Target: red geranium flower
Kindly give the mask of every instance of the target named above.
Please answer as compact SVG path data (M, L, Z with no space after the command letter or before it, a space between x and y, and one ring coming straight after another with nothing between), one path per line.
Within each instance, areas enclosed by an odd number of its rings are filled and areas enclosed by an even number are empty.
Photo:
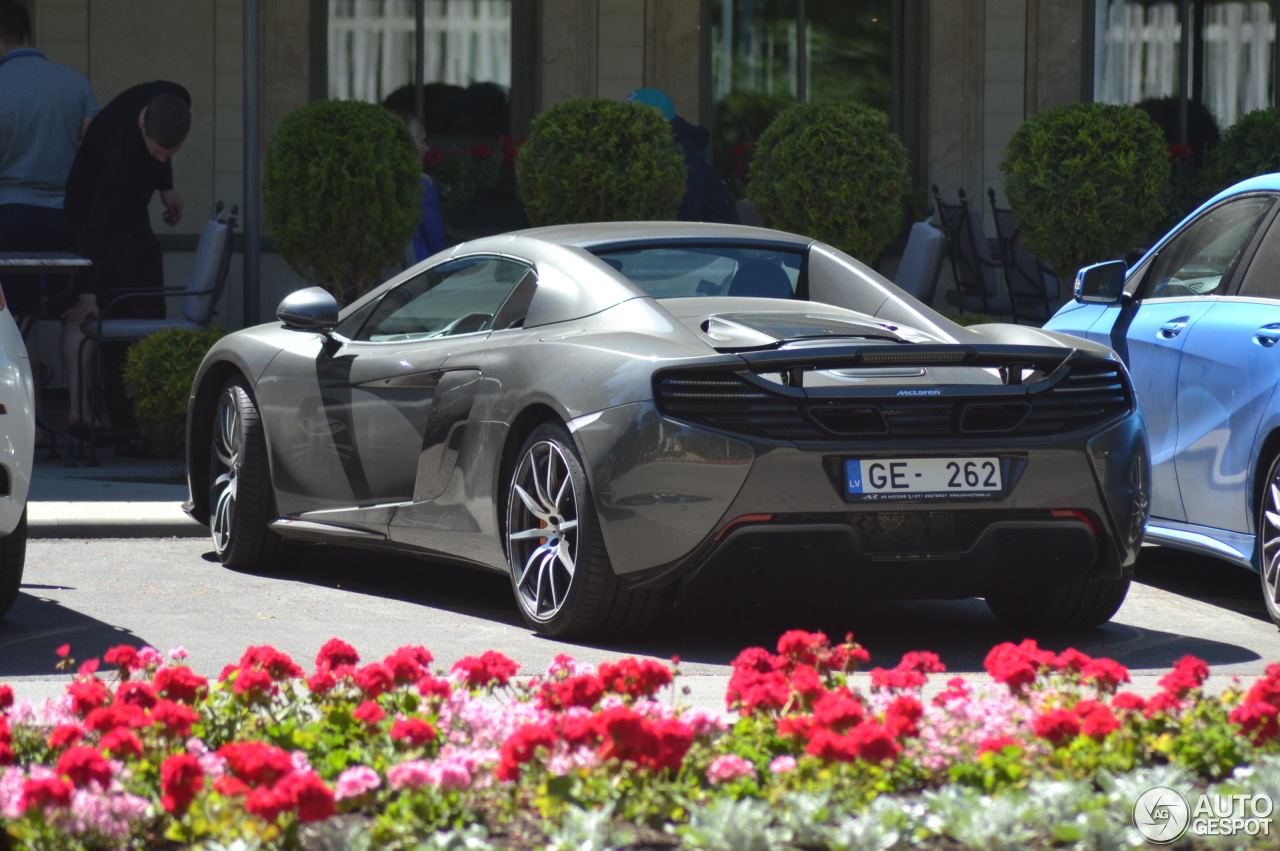
M170 666L159 669L153 679L154 690L160 695L174 701L191 704L200 699L208 691L208 680L184 666Z
M1005 747L1014 746L1020 746L1020 743L1010 737L1002 735L996 735L985 739L979 744L978 753L995 752L997 753L1002 752Z
M801 630L792 630L784 633L779 639L777 645L777 653L794 662L811 665L816 665L820 655L828 647L829 639L824 633L818 632L812 633Z
M137 729L149 726L150 722L145 710L135 705L123 703L116 703L91 710L85 717L85 727L90 730L103 733L119 727L133 728Z
M1193 689L1200 688L1209 673L1209 667L1206 662L1194 656L1186 655L1176 662L1172 671L1160 679L1159 684L1164 690L1173 694L1180 698L1184 697Z
M331 671L339 667L356 665L359 661L359 656L355 648L335 637L326 642L319 651L316 658L316 666L319 671Z
M313 771L299 771L288 775L276 784L277 793L285 797L290 805L289 809L296 811L300 822L306 823L322 821L335 815L335 804L333 792L318 774Z
M1119 685L1130 681L1128 669L1119 663L1107 658L1090 659L1080 670L1082 681L1095 683L1099 689L1108 692L1114 691Z
M383 663L390 672L395 683L400 684L415 682L428 673L427 667L433 660L433 655L422 646L405 646L399 648L393 653L387 656Z
M1115 695L1111 702L1111 707L1124 711L1141 711L1145 709L1146 705L1146 700L1141 696L1131 692L1122 692Z
M305 672L291 660L289 656L273 647L265 646L250 646L240 660L240 669L260 669L266 671L272 679L278 681L286 679L303 677Z
M825 760L851 762L859 759L876 764L895 759L901 751L901 747L885 727L877 722L866 719L846 734L839 734L826 730L817 730L806 747L806 751Z
M241 743L229 743L219 748L217 754L225 759L229 768L234 775L252 786L269 785L293 770L292 760L289 754L280 748L258 741L250 741Z
M110 699L110 693L102 682L95 678L90 679L77 679L69 685L67 691L72 700L72 707L74 712L79 715L84 716L94 709L105 705Z
M1091 700L1082 700L1073 708L1080 720L1081 732L1098 742L1105 739L1107 735L1119 729L1120 723L1106 704Z
M139 667L138 649L127 645L120 645L110 649L104 654L103 658L106 663L119 666L121 679L128 679L130 671Z
M356 720L367 725L372 726L381 721L385 717L385 713L376 701L372 700L366 700L352 712L352 717Z
M394 687L395 681L391 672L383 663L374 662L359 669L355 672L354 679L357 686L368 698L376 698L390 690Z
M450 671L461 676L470 689L485 686L506 686L512 676L520 669L518 664L499 652L490 650L478 657L467 656L454 663Z
M633 699L650 697L660 688L672 682L672 675L669 669L661 663L651 659L640 660L629 657L614 663L604 662L600 664L598 671L600 680L606 690Z
M161 767L161 803L168 812L177 815L186 811L197 794L204 786L204 773L197 758L189 753L177 753L166 758Z
M167 735L177 738L184 738L190 735L192 726L199 718L198 711L178 701L161 700L151 709L151 716L154 724L159 725Z
M447 700L452 695L452 685L446 680L428 674L419 680L416 687L420 695L427 698L439 698Z
M604 695L604 686L599 677L589 674L564 677L563 679L542 683L539 693L539 702L542 708L554 712L560 712L572 707L593 708Z
M76 787L85 787L92 783L97 783L104 789L109 786L112 775L111 766L97 749L84 746L74 746L69 748L60 756L56 765L57 774L65 777Z
M495 770L495 776L501 781L513 781L519 779L521 767L534 757L539 747L552 748L558 739L557 733L552 725L545 723L524 724L505 740L500 751L500 758Z
M143 755L144 749L140 740L126 728L117 728L101 736L99 744L103 751L113 756L121 759L130 757L138 758Z
M326 670L324 671L319 671L306 679L306 683L307 687L312 693L322 695L327 693L333 689L336 685L336 679L332 673Z
M825 693L815 702L813 716L814 723L823 728L842 734L863 721L865 714L865 709L859 698L855 696L847 689L843 687L836 692Z
M886 708L884 724L890 735L897 739L916 736L918 732L918 723L924 711L923 705L914 697L907 695L900 695Z
M1033 728L1036 735L1049 741L1056 746L1060 746L1068 740L1076 737L1081 731L1080 721L1076 714L1069 710L1061 709L1055 709L1040 714L1034 719Z
M56 726L50 733L47 740L50 749L56 750L79 743L84 738L84 732L80 727L70 724Z
M413 746L419 747L433 741L437 735L436 729L426 721L416 718L398 718L392 725L389 736L393 739L406 741Z
M1238 725L1254 744L1260 745L1280 735L1280 711L1275 705L1262 700L1247 700L1234 708L1230 715L1231 722Z
M232 687L234 693L251 703L266 702L277 690L274 679L267 670L242 667L237 674Z
M143 709L148 709L154 705L157 699L153 686L149 683L142 681L124 681L116 688L116 701L137 706Z
M44 808L50 806L64 807L69 805L72 796L73 788L71 784L59 777L42 777L40 778L27 778L24 782L20 802L21 809L25 812L35 808Z
M0 712L5 712L13 706L14 702L14 694L11 686L7 685L0 685Z

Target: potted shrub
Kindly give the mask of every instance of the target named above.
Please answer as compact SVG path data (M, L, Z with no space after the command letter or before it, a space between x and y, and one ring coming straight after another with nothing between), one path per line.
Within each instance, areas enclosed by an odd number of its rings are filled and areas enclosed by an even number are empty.
M748 192L766 226L813 236L872 265L901 230L910 184L906 148L889 128L888 118L882 111L856 104L840 102L798 104L782 112L761 135L750 168Z
M132 403L137 424L156 458L181 459L185 447L187 406L196 372L205 355L215 342L226 333L224 328L210 327L199 331L176 328L163 330L133 343L128 350L122 374L126 392Z
M1208 164L1203 174L1202 195L1205 200L1219 191L1247 178L1280 170L1280 110L1272 107L1249 112L1227 129L1218 145L1210 152Z
M1165 195L1169 180L1169 156L1162 131L1144 111L1135 107L1098 103L1070 103L1029 117L1011 138L1001 166L1005 176L1005 188L1023 243L1037 258L1049 264L1061 280L1070 280L1079 267L1123 254L1150 235L1165 214Z
M642 103L594 99L576 99L556 104L534 119L528 138L515 161L517 192L532 226L595 221L633 221L674 219L685 190L685 165L668 123L658 111Z
M263 197L265 214L273 239L290 266L311 283L327 288L343 304L381 281L388 266L401 257L418 221L421 191L419 183L420 166L413 144L400 119L381 106L353 101L320 101L298 110L283 121L269 147L264 164Z

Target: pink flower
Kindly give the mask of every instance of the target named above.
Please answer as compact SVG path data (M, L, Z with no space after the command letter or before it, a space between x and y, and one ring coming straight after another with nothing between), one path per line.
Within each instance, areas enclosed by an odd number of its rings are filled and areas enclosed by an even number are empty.
M718 784L746 778L754 778L755 774L754 764L742 757L730 753L716 758L709 765L707 771L707 779L714 784Z
M431 780L430 763L422 760L411 760L393 766L387 770L387 778L390 788L398 790L408 788L415 788L427 785Z
M785 755L774 758L769 765L769 771L774 774L779 774L791 772L797 768L798 763L795 757L790 755Z
M377 771L367 766L355 766L342 772L336 780L334 795L336 800L344 800L358 797L381 786L381 779Z

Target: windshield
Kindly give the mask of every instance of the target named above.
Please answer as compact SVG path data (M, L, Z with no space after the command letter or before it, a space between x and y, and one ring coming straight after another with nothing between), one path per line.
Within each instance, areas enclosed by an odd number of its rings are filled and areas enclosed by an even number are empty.
M779 249L720 246L672 246L671 245L598 251L596 255L629 279L652 297L657 299L715 296L734 296L781 299L796 299L803 258L802 252Z

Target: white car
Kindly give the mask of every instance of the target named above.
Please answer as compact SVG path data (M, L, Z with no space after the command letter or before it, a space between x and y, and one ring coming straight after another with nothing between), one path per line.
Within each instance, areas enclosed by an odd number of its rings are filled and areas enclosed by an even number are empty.
M0 617L14 605L18 595L24 567L27 534L26 505L31 478L35 439L34 384L27 351L15 320L0 295Z

